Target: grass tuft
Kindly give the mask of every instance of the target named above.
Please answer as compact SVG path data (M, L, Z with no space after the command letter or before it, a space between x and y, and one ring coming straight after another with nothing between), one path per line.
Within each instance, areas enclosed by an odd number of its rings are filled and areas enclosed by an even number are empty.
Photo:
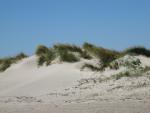
M92 60L92 56L90 56L86 51L83 51L80 55L82 58L90 60L91 58Z
M94 45L88 43L84 43L83 46L84 50L88 52L90 54L91 54L100 59L101 63L101 68L104 69L106 67L113 61L121 56L121 53L118 52L113 50L105 49L101 47L98 47Z
M56 59L55 58L55 53L53 49L51 47L50 49L45 46L41 45L37 47L36 54L38 57L38 65L41 66L45 63L47 66L51 64L52 60Z
M87 68L92 70L93 71L100 71L101 69L100 68L87 63L83 65L81 69L83 69Z
M19 62L18 61L23 59L24 58L28 57L26 54L22 53L19 54L13 57L4 58L0 59L0 72L2 72L9 68L12 64Z
M129 71L125 71L127 72L121 72L118 74L112 76L117 80L118 80L123 77L130 77L131 75Z
M150 71L150 67L146 66L147 67L143 67L137 70L131 70L123 72L121 72L112 76L114 78L117 80L121 79L123 77L137 77L141 76Z
M139 55L143 55L149 57L150 57L150 50L143 47L138 46L136 47L132 47L125 50L124 53L127 54Z
M73 54L68 52L69 51L63 50L59 50L60 60L66 62L76 62L80 60Z
M75 45L65 44L58 44L54 45L54 48L57 50L63 50L73 52L77 52L82 53L82 49L79 47Z
M40 56L44 54L46 54L50 51L49 50L46 46L43 45L39 45L36 50L35 54L38 56Z

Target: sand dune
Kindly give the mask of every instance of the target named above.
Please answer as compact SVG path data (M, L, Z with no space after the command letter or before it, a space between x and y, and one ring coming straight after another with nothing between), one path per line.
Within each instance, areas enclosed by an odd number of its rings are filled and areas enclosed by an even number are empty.
M124 68L120 68L119 70L107 70L103 72L93 72L87 69L81 71L80 68L85 62L96 63L96 60L82 60L76 63L55 63L49 66L37 67L37 57L32 55L31 57L24 59L16 64L13 64L9 69L2 73L0 73L0 113L150 113L150 73L144 73L143 76L132 78L125 77L121 79L117 80L111 79L113 80L102 81L102 79L109 77L114 74L118 73L124 70ZM141 61L143 66L150 66L150 59L143 56L137 56Z

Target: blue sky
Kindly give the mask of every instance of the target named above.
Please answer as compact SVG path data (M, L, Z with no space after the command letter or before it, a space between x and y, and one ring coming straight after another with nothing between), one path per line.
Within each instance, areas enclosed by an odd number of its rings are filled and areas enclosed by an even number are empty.
M130 46L141 45L150 48L150 0L0 0L0 57L14 55L22 51L30 55L34 53L35 49L38 44L44 44L50 46L58 42L67 43L72 43L80 45L84 42L89 42L108 48L114 49L121 50Z

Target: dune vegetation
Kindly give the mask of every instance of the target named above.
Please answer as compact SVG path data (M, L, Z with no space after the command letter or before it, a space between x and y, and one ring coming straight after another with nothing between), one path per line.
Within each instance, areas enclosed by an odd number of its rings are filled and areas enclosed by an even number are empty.
M134 70L130 71L132 70L128 71L130 70L127 71L118 73L118 74L113 75L111 76L117 80L122 78L123 77L137 77L141 76L146 73L150 71L150 67L146 66L146 67L143 68L143 67L137 70L132 71Z
M37 48L36 53L35 53L38 57L38 65L40 66L44 64L45 63L47 64L45 65L50 65L52 61L55 57L55 53L54 52L51 48L47 48L47 47L43 45L39 45Z
M91 64L85 63L81 68L82 71L84 68L88 68L92 70L93 71L101 71L101 68L93 65Z
M143 55L149 57L150 57L150 50L145 48L146 47L137 46L135 47L131 47L125 50L124 53L126 54L139 55Z
M128 48L121 52L119 51L108 49L101 47L85 42L82 46L73 45L69 44L60 44L62 43L56 44L50 48L43 45L39 45L36 50L35 53L38 58L38 66L47 65L47 66L51 64L55 59L59 59L60 62L69 62L71 63L80 61L81 59L85 59L90 60L95 58L98 59L99 63L99 67L86 63L87 64L83 65L82 69L87 68L88 68L95 71L101 71L108 67L112 69L118 69L119 67L118 63L114 61L126 55L143 55L147 57L150 57L150 50L140 46ZM11 66L11 64L15 63L20 60L27 57L28 56L23 53L21 53L13 57L1 58L0 61L0 70L1 72L6 70L7 68ZM139 61L138 61L134 63L139 63ZM129 64L131 65L130 62ZM126 65L128 65L127 63Z
M112 50L107 49L100 47L98 47L94 45L88 43L84 43L83 45L83 49L93 56L94 56L100 60L101 68L101 70L108 66L110 63L111 62L118 58L122 55L120 52Z
M22 53L19 54L13 57L1 58L0 61L0 72L4 71L8 68L13 64L18 62L18 61L23 59L24 58L28 57L26 54Z

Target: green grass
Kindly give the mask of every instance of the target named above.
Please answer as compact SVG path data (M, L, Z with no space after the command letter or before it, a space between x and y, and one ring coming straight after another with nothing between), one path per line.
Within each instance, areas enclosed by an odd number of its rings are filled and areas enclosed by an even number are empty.
M121 79L123 77L137 77L141 76L146 73L150 71L150 67L146 67L148 66L145 67L137 70L131 70L123 72L121 72L112 76L114 78L117 80Z
M47 47L43 45L39 45L36 50L35 54L38 56L40 56L44 54L47 54L49 52L49 48L47 48Z
M0 72L3 72L4 71L11 66L12 62L13 61L9 58L4 58L6 59L1 59L0 64Z
M61 61L68 62L76 62L80 60L72 53L70 52L76 52L80 51L80 48L76 47L78 46L68 45L63 44L59 44L57 45L53 45L55 46L51 48L47 48L46 46L41 45L37 47L36 54L38 57L38 65L41 66L44 64L49 65L50 65L53 60L57 57L59 57Z
M66 50L59 50L59 52L60 60L66 62L76 62L80 60L72 53L70 53Z
M65 44L58 44L54 45L54 48L57 50L64 50L73 52L77 52L82 53L82 49L79 47L75 45Z
M38 59L38 65L41 66L45 63L47 66L51 64L51 63L55 58L55 54L53 53L54 52L49 50L49 52L44 54L40 55Z
M92 56L90 56L86 51L82 51L82 53L80 55L82 58L90 60L91 58L92 60Z
M121 56L121 53L118 52L113 50L105 49L101 47L98 47L92 44L86 43L84 43L83 46L84 50L90 54L91 54L100 59L101 64L101 68L103 69L109 65L109 63L110 63Z
M87 63L83 65L81 69L83 70L83 69L87 68L93 71L100 71L101 69L100 68Z
M92 58L87 52L82 50L82 48L75 45L65 44L56 44L55 46L54 44L54 49L57 50L57 51L62 53L63 51L66 52L66 51L69 52L75 52L79 53L82 58L87 59L91 59Z
M117 80L123 77L130 77L131 75L129 71L125 71L127 72L121 72L118 74L112 76Z
M94 56L99 58L100 56L100 54L101 48L98 47L89 43L84 43L83 45L83 49L88 53L93 55Z
M24 58L29 57L27 55L22 52L17 55L15 57L16 60L20 60Z
M53 60L57 57L59 57L61 61L68 62L76 62L80 60L80 58L89 59L95 58L95 57L99 59L100 66L96 69L96 67L91 65L85 64L85 67L91 68L92 70L104 70L105 68L111 66L109 67L113 69L117 69L119 68L119 64L117 64L117 63L112 66L110 64L115 60L128 54L139 55L144 55L148 57L150 57L150 50L143 47L134 47L127 49L122 52L120 52L112 50L97 46L94 45L86 42L87 43L84 43L82 47L74 45L68 44L55 44L53 47L49 48L43 45L39 45L37 48L35 53L38 57L38 65L40 66L44 64L49 65L50 65ZM0 71L4 71L14 63L15 63L23 58L27 57L28 56L23 53L21 53L13 57L6 58L0 59ZM139 62L132 62L133 66L135 66L135 69L139 64ZM131 64L127 62L125 65L129 65Z
M57 44L53 46L55 47L54 48L60 56L61 60L67 62L75 62L79 61L79 58L78 58L73 54L74 52L79 53L80 57L84 58L85 59L91 59L92 58L87 52L83 50L79 47L75 45L63 44Z
M46 65L50 65L51 63L55 58L55 52L52 48L48 48L45 46L41 45L37 47L36 54L38 57L38 66L42 66L45 62Z
M2 72L6 70L13 64L18 62L18 61L23 59L24 58L28 57L26 54L22 53L19 54L13 57L9 57L0 59L0 72Z
M65 44L57 44L52 47L55 52L55 56L60 56L61 61L70 62L75 62L79 61L80 58L77 58L77 56L75 56L74 52L75 52L79 53L80 57L86 59L92 59L92 55L93 55L100 59L102 65L100 66L103 68L107 67L109 63L116 59L117 57L118 59L119 52L114 51L102 48L103 47L98 47L88 43L84 43L83 48L79 47L75 45ZM39 57L39 65L41 65L45 62L49 62L47 61L52 60L50 56L52 56L48 54L49 52L49 48L45 47L47 46L40 45L40 47L39 45L36 51L36 55L40 56Z
M46 61L45 57L43 56L45 55L42 55L38 56L38 66L42 66Z
M120 69L118 68L122 66L125 67L129 69L139 69L137 68L141 67L141 61L140 60L133 57L134 58L130 57L133 59L126 60L124 61L123 59L119 59L114 61L109 64L110 69L117 69L115 70Z
M127 54L139 55L143 55L149 57L150 57L150 50L145 48L146 47L142 47L138 46L136 47L132 47L125 50L124 53Z

